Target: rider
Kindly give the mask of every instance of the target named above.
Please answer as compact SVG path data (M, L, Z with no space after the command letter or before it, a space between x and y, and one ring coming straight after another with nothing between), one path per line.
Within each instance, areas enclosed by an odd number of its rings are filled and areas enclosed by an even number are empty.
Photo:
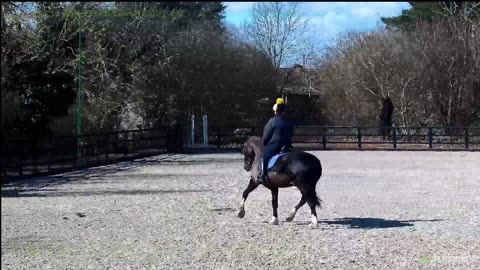
M286 110L286 106L283 98L277 98L276 103L273 108L275 116L270 119L266 125L264 129L263 138L264 151L262 161L263 166L261 172L255 181L258 183L265 183L268 176L267 169L268 164L271 158L275 155L279 153L284 146L288 146L291 144L291 140L293 136L293 126L291 122L287 120L285 116Z

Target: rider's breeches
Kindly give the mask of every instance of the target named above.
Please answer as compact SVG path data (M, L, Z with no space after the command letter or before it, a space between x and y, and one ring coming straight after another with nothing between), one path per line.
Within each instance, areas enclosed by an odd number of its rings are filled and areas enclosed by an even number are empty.
M266 169L268 165L269 160L275 155L279 153L284 145L285 144L277 143L273 143L265 146L264 150L264 154L262 159L263 165L262 169L266 171L268 169Z

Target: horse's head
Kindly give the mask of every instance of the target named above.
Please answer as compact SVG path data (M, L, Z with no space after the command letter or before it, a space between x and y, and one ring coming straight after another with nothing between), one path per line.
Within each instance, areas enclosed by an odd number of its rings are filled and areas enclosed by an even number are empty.
M255 152L251 144L250 145L250 141L248 141L243 145L242 149L242 153L244 156L244 168L247 172L251 170L255 157Z

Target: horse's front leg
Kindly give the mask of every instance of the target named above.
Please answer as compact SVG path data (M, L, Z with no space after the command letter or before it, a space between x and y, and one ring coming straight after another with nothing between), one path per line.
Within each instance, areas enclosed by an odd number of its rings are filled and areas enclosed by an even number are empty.
M273 215L271 220L269 223L273 225L278 225L279 223L278 215L277 211L278 207L278 188L271 188L272 197L272 201Z
M251 192L257 188L259 184L255 183L256 182L252 179L250 179L250 181L247 187L244 191L242 197L242 199L238 214L239 219L240 218L243 218L245 215L245 202L250 192Z

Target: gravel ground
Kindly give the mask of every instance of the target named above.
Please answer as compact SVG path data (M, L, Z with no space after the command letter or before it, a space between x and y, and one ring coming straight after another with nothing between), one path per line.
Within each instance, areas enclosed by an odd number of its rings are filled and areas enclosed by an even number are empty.
M301 208L292 224L283 221L301 196L296 188L281 189L279 196L279 215L281 223L277 226L267 224L271 216L270 192L261 186L251 194L246 203L246 215L243 220L236 217L242 192L248 183L248 173L244 171L241 154L164 155L48 177L40 177L2 188L1 222L2 269L480 269L480 153L330 151L326 152L314 152L322 162L324 174L316 188L325 206L319 212L320 229L312 230L307 226L310 222L308 205Z

